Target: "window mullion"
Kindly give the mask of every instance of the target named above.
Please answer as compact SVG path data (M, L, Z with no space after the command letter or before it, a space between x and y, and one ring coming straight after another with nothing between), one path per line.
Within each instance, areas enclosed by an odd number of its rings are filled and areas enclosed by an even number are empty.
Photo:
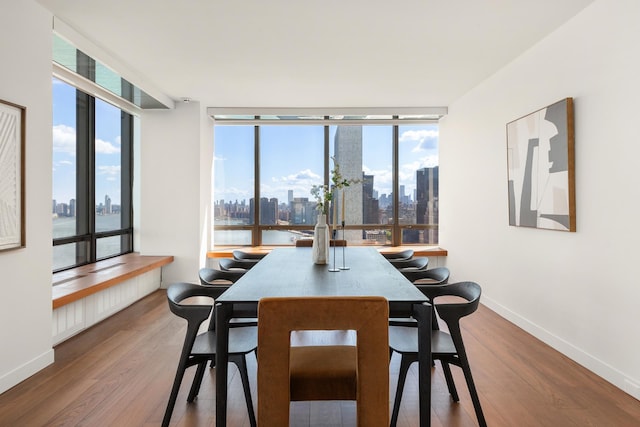
M402 244L401 231L399 224L399 211L400 204L399 199L400 195L399 176L399 127L394 124L392 133L393 137L392 148L392 165L393 187L393 213L392 236L392 246L398 246Z
M262 235L260 225L260 127L256 125L254 128L254 175L255 179L254 190L254 214L253 221L254 225L252 235L252 246L260 246L262 241Z

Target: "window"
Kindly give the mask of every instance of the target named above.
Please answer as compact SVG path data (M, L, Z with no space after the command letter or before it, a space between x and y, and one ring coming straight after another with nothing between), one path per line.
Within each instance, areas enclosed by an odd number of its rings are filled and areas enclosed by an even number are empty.
M131 169L133 116L117 107L89 95L54 77L53 82L53 193L52 212L53 234L53 270L58 271L133 251L132 236Z
M244 245L293 245L297 239L311 237L317 216L316 203L310 192L312 185L330 184L330 171L338 164L343 177L357 181L336 197L336 218L330 213L329 220L351 245L371 245L438 244L438 121L421 119L403 121L397 116L386 116L380 119L288 116L219 116L214 116L214 142L213 237L215 246ZM344 218L344 231L339 227Z

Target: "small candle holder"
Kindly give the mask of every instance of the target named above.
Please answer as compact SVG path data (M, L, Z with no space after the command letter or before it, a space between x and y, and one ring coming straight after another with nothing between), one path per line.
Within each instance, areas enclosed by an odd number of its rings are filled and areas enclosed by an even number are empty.
M327 270L330 272L338 272L341 270L338 268L336 268L336 253L335 238L337 230L334 227L334 230L332 230L332 236L334 240L333 251L333 265Z
M342 266L338 268L341 270L348 270L351 268L347 266L346 267L345 254L346 250L345 229L345 221L343 220L341 224L342 230L342 239L344 243L342 247ZM334 248L335 250L335 245Z

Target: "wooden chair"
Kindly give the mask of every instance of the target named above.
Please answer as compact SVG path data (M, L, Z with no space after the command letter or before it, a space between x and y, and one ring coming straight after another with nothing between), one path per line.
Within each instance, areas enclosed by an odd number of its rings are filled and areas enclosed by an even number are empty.
M306 239L297 239L295 242L295 246L298 247L312 247L313 243L313 239L308 239L304 238Z
M262 427L280 427L289 426L290 401L313 400L356 400L358 427L387 427L389 420L389 389L388 302L382 297L272 297L260 299L258 310L258 424ZM339 345L290 347L291 332L305 330L355 330L357 337L357 346L345 346Z

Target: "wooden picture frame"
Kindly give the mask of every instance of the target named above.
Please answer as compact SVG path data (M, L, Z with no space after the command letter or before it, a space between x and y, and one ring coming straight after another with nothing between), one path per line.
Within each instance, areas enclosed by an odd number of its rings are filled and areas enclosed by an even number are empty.
M507 153L509 209L509 225L515 226L576 232L574 137L574 114L572 98L566 98L507 124Z
M0 252L13 249L24 248L26 243L25 234L25 132L26 108L0 99Z

